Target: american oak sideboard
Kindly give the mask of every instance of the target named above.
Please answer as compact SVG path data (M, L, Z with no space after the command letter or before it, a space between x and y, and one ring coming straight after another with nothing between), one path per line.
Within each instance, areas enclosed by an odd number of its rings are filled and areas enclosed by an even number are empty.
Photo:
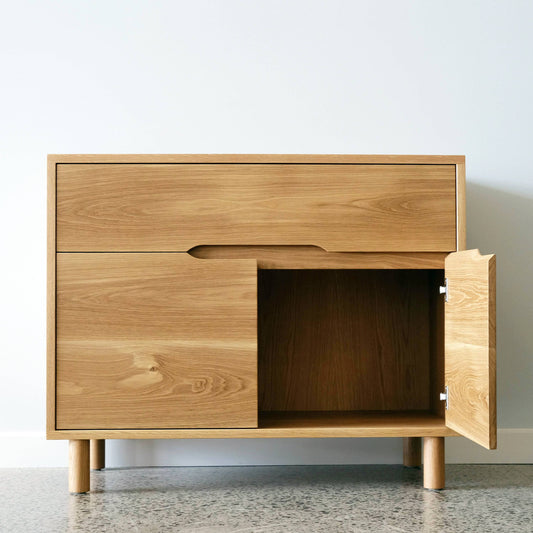
M105 439L404 437L404 465L420 467L423 443L424 487L434 489L444 488L444 437L462 435L489 449L496 447L495 256L465 249L465 158L461 156L259 155L49 155L48 174L47 439L69 439L69 491L79 493L90 491L90 469L105 467Z

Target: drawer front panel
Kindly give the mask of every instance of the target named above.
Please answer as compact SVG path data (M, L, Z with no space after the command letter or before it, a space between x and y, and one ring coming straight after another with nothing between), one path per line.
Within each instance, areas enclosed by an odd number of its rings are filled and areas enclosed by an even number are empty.
M316 245L328 251L423 251L447 252L456 250L455 165L235 164L58 164L57 172L57 251L186 251L199 245Z
M57 254L56 429L240 428L257 426L257 268L254 260L200 260L181 253L108 254L104 253Z

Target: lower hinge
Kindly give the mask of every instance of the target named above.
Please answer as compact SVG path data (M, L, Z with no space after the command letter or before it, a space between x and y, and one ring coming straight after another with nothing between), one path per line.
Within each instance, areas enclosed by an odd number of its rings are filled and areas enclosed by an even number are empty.
M448 278L445 278L444 283L444 285L439 286L439 293L445 295L445 302L449 301L448 300Z
M448 410L449 406L449 393L448 386L445 386L445 392L441 393L440 394L440 399L441 401L445 401L445 409Z

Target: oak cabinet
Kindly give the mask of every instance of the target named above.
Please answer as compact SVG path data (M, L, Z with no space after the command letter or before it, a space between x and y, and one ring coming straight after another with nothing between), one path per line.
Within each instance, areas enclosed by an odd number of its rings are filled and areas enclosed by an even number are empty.
M104 439L118 438L405 437L404 461L407 466L420 465L420 438L425 438L425 487L444 487L444 436L463 435L488 448L496 447L495 364L495 257L465 249L464 156L394 156L68 155L49 157L48 280L48 365L47 438L70 440L70 492L89 491L89 455L94 467L104 467Z

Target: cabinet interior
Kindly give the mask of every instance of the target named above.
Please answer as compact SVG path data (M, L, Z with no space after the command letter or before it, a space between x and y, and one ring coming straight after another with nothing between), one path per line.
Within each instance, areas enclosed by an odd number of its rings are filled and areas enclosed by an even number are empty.
M260 427L276 425L340 425L370 420L412 418L444 418L443 405L438 399L444 385L444 299L439 293L439 285L443 284L444 273L443 269L373 269L277 270L259 269L258 274L258 394Z

